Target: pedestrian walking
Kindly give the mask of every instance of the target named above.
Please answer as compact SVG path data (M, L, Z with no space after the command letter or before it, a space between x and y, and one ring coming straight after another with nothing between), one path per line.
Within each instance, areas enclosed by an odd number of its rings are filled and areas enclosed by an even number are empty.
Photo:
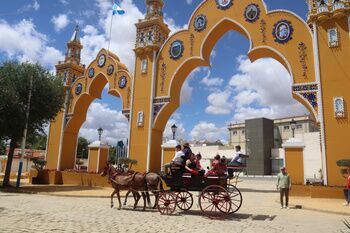
M347 176L343 175L345 176L343 177L347 179L347 200L344 204L344 206L349 206L350 202L350 168L348 168L347 171Z
M289 209L288 203L289 205L289 192L291 188L291 180L288 173L286 171L285 167L281 167L280 172L277 177L277 183L276 187L280 192L280 199L281 209L285 208L288 209ZM285 198L285 206L284 203L284 196Z

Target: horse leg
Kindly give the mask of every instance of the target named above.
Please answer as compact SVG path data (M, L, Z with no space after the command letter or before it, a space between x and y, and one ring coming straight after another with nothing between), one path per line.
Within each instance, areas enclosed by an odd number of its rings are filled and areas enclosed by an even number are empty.
M118 189L116 193L117 193L118 200L119 204L118 210L122 209L121 208L121 203L120 194L120 190Z
M129 189L128 192L126 194L125 199L123 204L126 205L127 204L127 200L128 196L129 195L131 191Z
M113 200L113 196L115 195L116 191L115 189L111 195L111 207L112 209L114 205Z
M137 192L133 192L133 195L136 196L135 203L134 204L134 208L132 209L136 209L138 202L141 197L139 193Z
M148 191L145 192L145 193L147 200L147 202L148 206L152 206L151 205L150 195Z
M142 192L142 197L144 202L143 209L141 210L145 211L146 205L146 201L147 197L145 193L145 192L142 191L141 194Z
M155 197L155 202L153 208L154 209L158 208L157 207L158 200L159 196L159 192L153 192L153 193Z

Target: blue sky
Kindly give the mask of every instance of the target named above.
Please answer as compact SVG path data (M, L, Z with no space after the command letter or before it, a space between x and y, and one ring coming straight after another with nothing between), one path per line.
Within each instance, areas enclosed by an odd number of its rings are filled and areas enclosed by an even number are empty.
M291 83L289 75L281 65L272 59L261 59L253 63L247 59L246 54L249 48L248 40L235 32L227 32L216 45L211 56L212 65L210 69L203 67L196 70L189 76L183 87L182 104L169 121L164 135L170 137L169 126L175 123L179 126L178 137L189 140L194 139L227 140L227 123L232 122L240 122L250 118L259 117L265 117L274 118L308 113L300 104L291 98ZM82 42L84 46L81 60L87 65L102 47L107 47L108 35L108 30L111 14L112 0L2 0L2 6L0 10L0 60L11 59L26 61L39 62L52 71L56 63L63 58L66 48L66 42L71 36L76 24L79 24L82 30ZM96 100L91 106L88 113L87 120L80 132L82 136L86 137L91 141L97 138L96 129L101 126L106 129L103 137L110 143L115 144L118 139L126 140L128 133L127 123L121 114L121 102L104 91L102 100ZM119 0L118 3L126 10L126 14L115 18L113 27L111 48L132 71L134 58L132 49L135 41L135 29L134 24L138 19L143 17L145 10L144 0ZM187 27L188 20L194 10L201 0L165 0L165 19L173 32ZM265 0L269 10L282 9L290 10L306 19L307 7L305 1L285 0Z

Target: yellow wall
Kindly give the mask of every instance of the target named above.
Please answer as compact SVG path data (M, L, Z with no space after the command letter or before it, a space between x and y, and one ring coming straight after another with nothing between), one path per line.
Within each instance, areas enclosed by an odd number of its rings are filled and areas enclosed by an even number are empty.
M60 111L53 122L51 120L49 129L48 142L46 156L47 163L46 168L52 170L57 168L59 150L61 134L63 115L63 111Z
M304 184L304 175L303 154L303 148L285 148L285 158L286 170L287 172L290 176L292 183L293 184Z
M349 108L350 94L350 46L348 22L347 16L339 19L325 22L318 27L318 37L320 61L321 78L323 97L323 101L325 128L325 141L327 160L327 171L329 185L344 185L344 180L340 174L340 170L335 161L342 159L350 159L349 135L350 136L349 114L346 112L346 118L342 119L336 119L334 115L333 98L336 97L343 97L345 101L345 108L348 113ZM329 48L327 30L334 27L337 27L340 42L340 46L335 48Z
M98 159L99 148L95 148L96 147L92 148L89 148L89 152L88 165L88 172L96 172L97 169Z
M135 72L133 96L132 117L130 122L131 128L129 143L130 143L129 157L138 161L137 165L133 168L137 171L143 172L147 170L147 161L149 138L149 130L152 130L149 128L150 112L151 97L152 77L152 72L153 56L152 52L147 54L137 54L135 65ZM137 121L137 115L141 110L144 114L143 126L138 126ZM142 75L141 71L141 63L142 59L147 59L147 73ZM159 167L155 171L159 171ZM155 163L159 163L157 160Z

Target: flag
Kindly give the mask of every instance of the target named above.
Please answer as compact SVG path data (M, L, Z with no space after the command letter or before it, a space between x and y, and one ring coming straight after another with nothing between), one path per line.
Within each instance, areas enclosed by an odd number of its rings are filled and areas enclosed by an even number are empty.
M112 9L112 11L113 15L117 15L115 14L121 15L125 14L125 11L115 3L114 2Z

